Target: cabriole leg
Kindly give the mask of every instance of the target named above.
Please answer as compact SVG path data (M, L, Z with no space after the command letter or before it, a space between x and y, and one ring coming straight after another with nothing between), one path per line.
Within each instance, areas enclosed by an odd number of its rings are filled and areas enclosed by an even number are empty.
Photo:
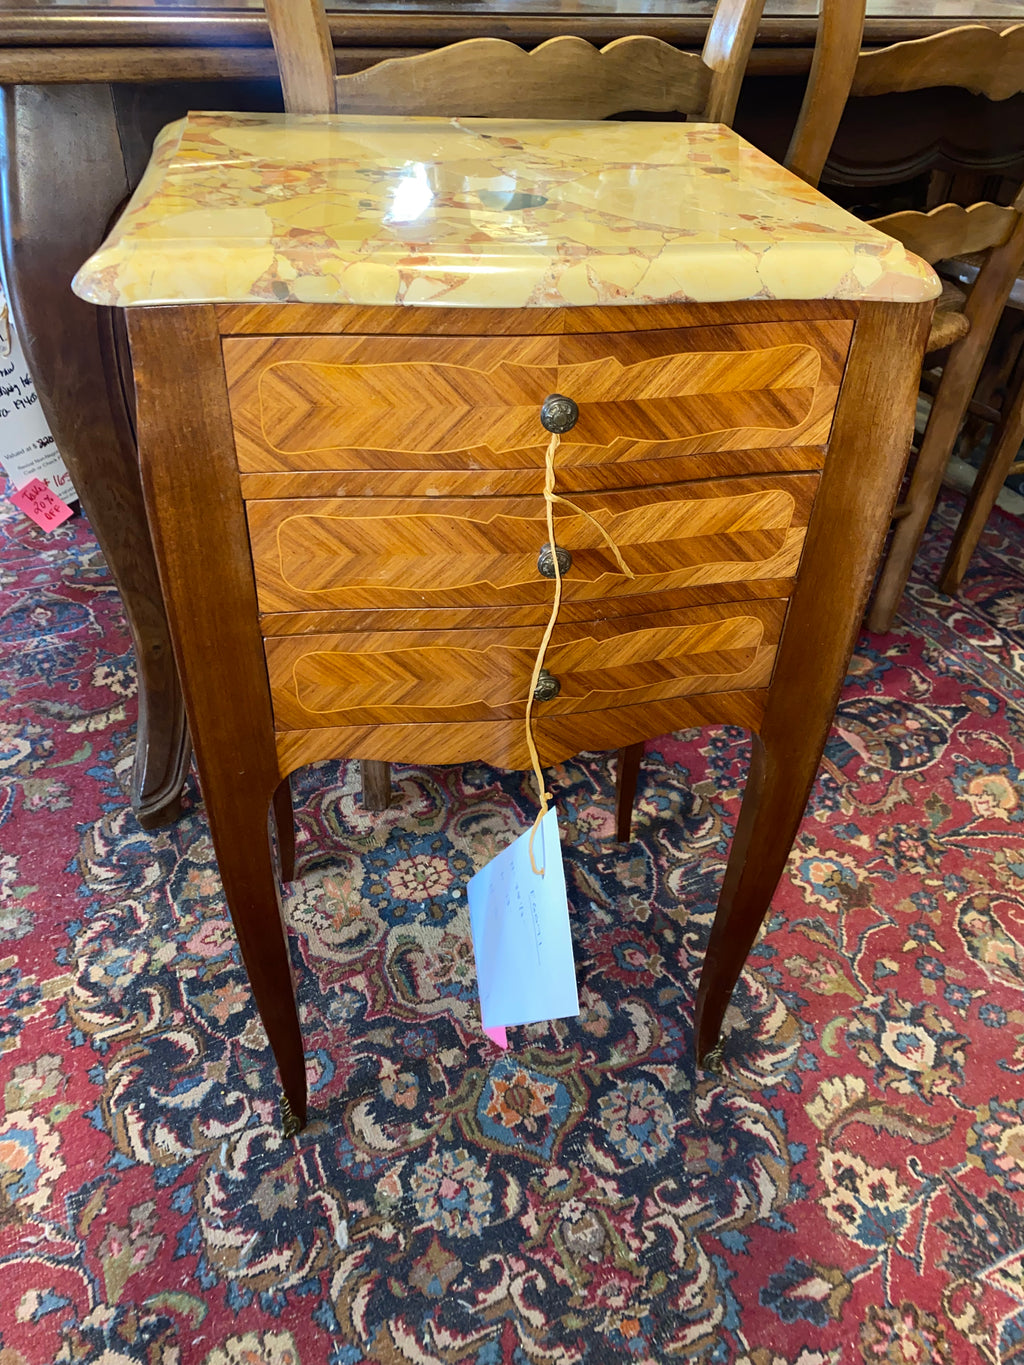
M282 784L272 791L252 784L236 784L217 770L216 755L210 756L201 775L204 800L225 894L253 994L281 1075L287 1110L282 1109L286 1127L289 1114L303 1127L306 1119L306 1085L303 1049L277 875L269 839L268 818L272 797L276 803Z

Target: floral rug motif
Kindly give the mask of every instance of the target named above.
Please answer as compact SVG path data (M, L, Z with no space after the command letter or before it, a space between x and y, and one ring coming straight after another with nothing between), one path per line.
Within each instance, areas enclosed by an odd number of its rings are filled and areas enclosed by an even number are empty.
M587 754L550 771L559 807L581 1001L579 1018L513 1030L504 1054L480 1033L465 891L469 876L533 820L532 779L483 767L395 770L399 800L383 815L361 810L354 765L323 765L294 775L299 872L286 897L311 1085L311 1123L295 1140L281 1137L276 1078L227 919L197 790L176 826L145 834L126 807L135 711L132 657L120 607L88 528L79 518L46 537L4 503L0 535L0 1365L646 1365L675 1360L720 1365L1024 1363L1024 526L995 513L957 604L932 588L956 508L941 507L895 631L861 640L791 863L728 1014L722 1075L696 1070L691 1039L694 992L747 767L747 736L731 728L680 733L648 744L631 845L613 843L613 759Z

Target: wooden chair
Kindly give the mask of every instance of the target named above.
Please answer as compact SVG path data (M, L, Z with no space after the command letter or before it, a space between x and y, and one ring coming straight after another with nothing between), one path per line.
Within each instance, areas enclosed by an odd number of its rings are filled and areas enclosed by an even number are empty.
M1024 189L1009 207L981 201L967 207L946 203L928 212L900 212L874 221L875 225L933 264L979 252L977 274L967 294L950 284L938 302L928 346L929 353L948 351L904 502L895 509L893 534L867 618L871 630L889 630L1002 312L1024 262ZM955 85L997 101L1024 90L1024 24L999 32L977 25L959 27L931 37L870 51L859 50L866 0L825 0L807 91L785 164L810 183L817 185L848 98ZM1019 394L1017 406L1009 405L978 493L972 525L987 511L998 490L997 469L1010 464L1009 448L1021 424ZM947 565L942 588L959 582ZM966 532L955 558L961 563Z
M1008 340L1000 349L999 359L988 364L971 403L971 412L980 414L980 426L990 425L994 427L985 456L967 496L966 506L959 519L939 580L940 589L951 596L957 593L994 504L1008 475L1024 472L1024 459L1019 458L1024 438L1024 275L1018 275L1007 302L1003 323L1012 323ZM973 260L956 260L950 273L971 284L976 272ZM993 402L997 388L1002 390L1002 403Z
M339 76L336 71L333 45L322 0L264 0L281 76L286 109L290 112L596 120L627 112L682 114L698 121L731 124L765 0L718 0L700 56L647 36L621 37L599 50L578 36L555 37L528 53L512 42L490 38L471 39L412 57L388 59L360 72ZM617 772L616 830L619 841L629 840L634 794L644 745L638 744L620 751ZM362 761L363 805L372 810L386 809L390 795L389 767L386 763ZM276 807L283 845L287 839L287 794L281 791Z
M264 0L282 80L286 110L290 112L582 119L600 119L624 112L681 113L700 121L731 124L746 66L765 0L718 0L701 55L684 52L650 36L621 37L599 50L580 37L555 37L528 53L512 42L490 38L471 39L412 57L388 59L357 73L337 77L332 42L322 0Z

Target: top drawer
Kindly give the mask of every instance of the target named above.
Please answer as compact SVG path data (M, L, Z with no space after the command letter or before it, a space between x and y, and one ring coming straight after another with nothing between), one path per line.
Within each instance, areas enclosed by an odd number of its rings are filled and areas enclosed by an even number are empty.
M361 469L509 469L542 467L549 437L539 421L540 406L551 392L566 394L579 405L579 422L561 439L560 467L732 449L823 445L827 440L853 325L846 320L735 325L633 333L487 338L337 336L225 338L223 348L239 465L243 472Z

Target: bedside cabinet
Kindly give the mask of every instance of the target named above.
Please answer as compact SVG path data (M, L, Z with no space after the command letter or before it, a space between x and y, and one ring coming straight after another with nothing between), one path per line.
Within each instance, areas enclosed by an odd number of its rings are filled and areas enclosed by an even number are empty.
M755 733L754 759L698 991L697 1055L713 1053L728 999L781 874L817 769L909 447L920 360L937 284L927 268L796 181L721 127L636 124L633 180L673 177L672 222L638 222L602 182L600 142L612 126L197 114L165 134L150 173L111 240L80 274L76 288L95 301L128 305L144 487L218 862L249 974L295 1119L306 1116L303 1054L267 828L272 801L281 821L291 818L279 784L300 765L326 758L529 767L523 714L538 646L552 606L554 552L563 572L562 602L533 706L533 732L544 763L708 723L739 724ZM543 204L526 210L484 210L473 171L480 136L506 133L505 174ZM564 396L556 472L555 549L549 545L543 491L551 395ZM437 189L425 218L397 222L394 199L410 169ZM554 174L552 129L568 142L589 129L583 165L562 144ZM767 279L787 280L797 297L769 297ZM759 297L748 298L751 257L758 259Z

